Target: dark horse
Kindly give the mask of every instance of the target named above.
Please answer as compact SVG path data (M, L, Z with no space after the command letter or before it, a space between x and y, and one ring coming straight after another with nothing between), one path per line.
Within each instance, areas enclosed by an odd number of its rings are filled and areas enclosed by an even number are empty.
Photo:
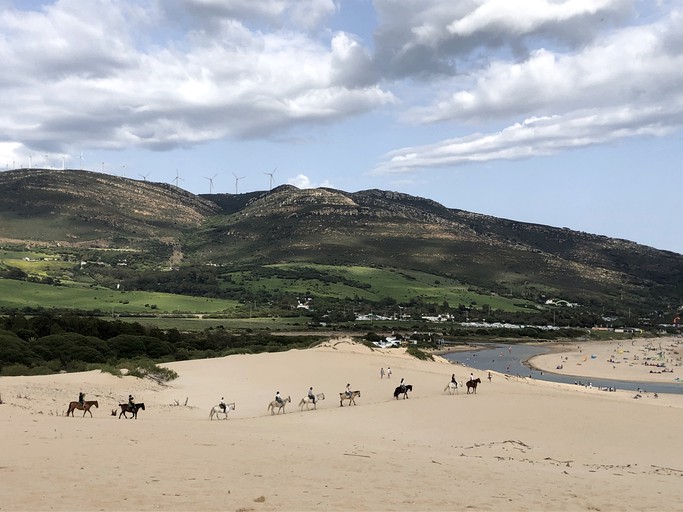
M477 385L481 383L481 378L477 378L473 380L468 380L466 384L467 388L467 395L468 393L469 395L472 388L475 395L476 393Z
M83 418L86 413L90 413L92 418L92 413L89 409L94 405L97 409L99 406L97 401L85 401L82 405L79 401L70 402L66 415L69 416L70 413L72 417L74 416L73 412L77 409L79 410L83 410Z
M137 419L137 414L140 409L145 410L145 403L135 403L133 408L127 403L120 403L119 406L121 409L119 416L119 420L122 415L128 420L128 416L125 414L128 412L132 413L131 419Z
M413 386L409 384L408 384L404 386L400 386L395 389L393 396L398 400L399 396L399 395L403 394L403 399L409 398L408 397L408 391L412 391L413 390Z

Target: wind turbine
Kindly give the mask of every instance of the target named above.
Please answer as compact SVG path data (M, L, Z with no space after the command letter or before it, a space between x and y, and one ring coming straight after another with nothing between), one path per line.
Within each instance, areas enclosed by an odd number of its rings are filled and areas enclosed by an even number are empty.
M144 179L143 180L143 181L147 181L147 177L151 174L151 171L149 172L145 175L141 174L137 174Z
M235 194L239 193L238 192L238 186L239 180L244 178L246 177L239 177L233 173L233 175L235 178Z
M62 159L62 170L65 170L65 165L66 155L65 155L61 157Z
M277 168L278 167L274 168L272 172L268 173L269 172L265 172L264 174L269 176L269 190L272 190L274 180L273 176L277 169Z
M179 186L178 183L180 181L184 181L184 179L179 176L178 168L177 170L176 168L176 177L171 181L175 182L175 186L177 187Z
M83 166L84 154L82 151L79 156L80 162L80 169L83 170Z
M213 182L213 178L214 180L217 175L218 174L214 174L211 178L207 177L203 178L209 180L210 186L210 194L212 194Z

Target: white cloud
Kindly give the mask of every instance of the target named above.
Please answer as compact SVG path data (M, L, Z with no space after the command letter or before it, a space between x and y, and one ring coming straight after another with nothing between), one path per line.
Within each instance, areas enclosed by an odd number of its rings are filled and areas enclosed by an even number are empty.
M239 16L247 16L238 9L248 3L200 1L174 2L176 7L223 11L223 16L210 33L198 24L186 27L154 25L164 18L159 10L166 6L97 0L85 4L71 0L61 0L36 13L5 9L0 16L0 53L5 71L0 84L0 95L14 100L4 105L0 118L6 128L0 134L0 141L23 143L29 150L68 151L72 140L85 147L110 149L134 147L165 149L229 137L241 138L268 137L301 126L330 123L394 102L393 95L360 75L370 68L368 53L349 35L323 32L316 35L289 29L262 31L249 28ZM292 20L305 5L312 19L326 16L336 5L328 0L312 0L302 3L271 0L248 4L266 17L286 11ZM148 25L164 45L140 36L135 29Z
M390 153L375 169L379 172L402 172L435 166L459 165L466 162L521 158L555 153L572 148L609 142L638 135L660 135L669 133L683 125L683 15L673 10L668 17L654 23L628 27L615 31L575 52L552 51L541 48L533 52L522 62L499 59L466 78L441 81L442 94L430 105L409 110L405 117L412 123L450 122L467 123L495 122L504 126L500 131L473 134L417 147L404 148ZM516 119L527 119L520 123Z
M295 177L287 179L287 184L295 186L300 189L307 189L324 187L329 188L334 188L334 185L330 181L326 180L320 183L316 183L312 182L310 178L306 175L299 173Z
M303 174L299 174L293 178L289 178L286 182L290 185L296 186L297 188L304 189L312 188L311 182L308 176Z
M683 124L683 93L676 98L668 98L676 104L671 115L666 117L659 107L646 107L639 110L619 107L598 110L575 112L563 115L531 118L494 133L476 133L468 136L444 140L433 144L399 149L385 155L386 159L375 168L375 173L404 173L429 168L452 166L473 162L482 162L504 159L515 159L554 154L564 150L604 143L635 136L664 136Z

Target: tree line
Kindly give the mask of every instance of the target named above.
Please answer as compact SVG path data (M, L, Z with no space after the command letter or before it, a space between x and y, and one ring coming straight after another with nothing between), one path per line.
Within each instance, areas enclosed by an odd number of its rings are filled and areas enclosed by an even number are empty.
M305 348L318 340L314 336L279 336L266 332L249 332L231 333L222 328L210 328L200 332L182 332L175 328L166 330L144 326L136 322L111 321L100 318L46 313L30 316L16 313L0 318L0 375L48 374L64 371L83 371L96 368L114 368L134 362L143 366L152 361L161 362L216 357L237 353L275 352L295 348Z

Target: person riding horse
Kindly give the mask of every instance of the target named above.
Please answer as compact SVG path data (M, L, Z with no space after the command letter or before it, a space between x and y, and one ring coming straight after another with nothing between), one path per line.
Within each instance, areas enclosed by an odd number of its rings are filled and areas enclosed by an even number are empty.
M345 393L347 397L351 398L353 394L353 392L351 389L350 383L347 383Z
M404 378L401 378L401 380L399 386L401 389L401 393L404 393L405 395L406 390L406 386L404 382Z
M136 409L134 398L131 394L129 394L128 401L128 405L130 412L135 413Z
M225 414L226 411L226 405L224 401L224 397L221 397L221 400L219 404L220 407Z
M79 392L79 394L78 401L81 406L83 406L85 401L85 393L81 392Z
M281 399L280 393L281 392L277 391L275 396L275 400L278 404L282 405L284 403L282 397Z
M315 406L316 404L316 399L315 395L313 391L313 387L311 386L308 391L307 396L310 399Z

